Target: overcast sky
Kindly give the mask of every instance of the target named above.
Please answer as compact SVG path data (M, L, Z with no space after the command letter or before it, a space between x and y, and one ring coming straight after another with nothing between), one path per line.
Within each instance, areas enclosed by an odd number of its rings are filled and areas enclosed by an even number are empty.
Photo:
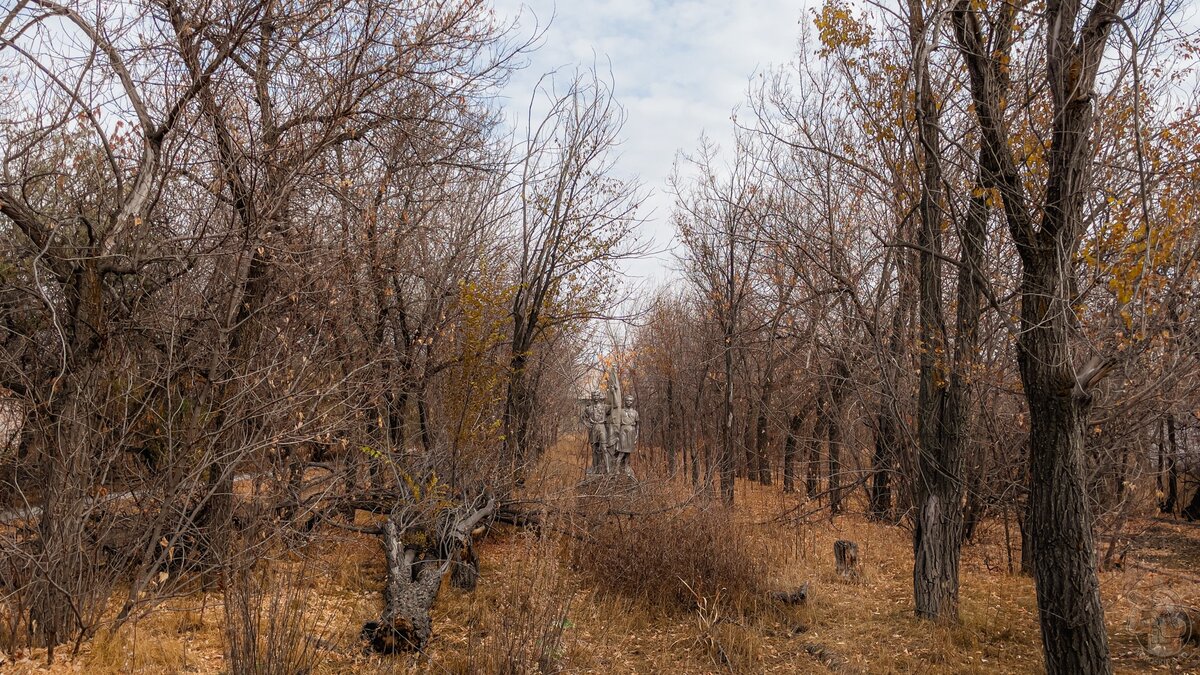
M596 63L601 70L611 68L617 100L628 113L618 170L628 176L638 176L651 193L643 210L648 217L643 233L660 249L671 246L670 199L663 191L677 151L694 149L702 131L724 146L731 135L731 110L743 101L748 79L757 71L787 61L794 52L804 0L757 0L753 3L719 0L495 0L497 14L512 17L523 11L522 28L528 32L536 22L549 23L542 47L532 55L529 68L516 77L505 92L512 115L522 115L538 78L544 73L561 68L568 77L576 65ZM630 265L630 273L652 283L667 276L672 262L669 253Z

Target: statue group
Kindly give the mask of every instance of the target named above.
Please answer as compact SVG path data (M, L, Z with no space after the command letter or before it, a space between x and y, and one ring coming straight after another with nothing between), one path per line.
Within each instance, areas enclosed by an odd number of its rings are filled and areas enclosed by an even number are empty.
M636 448L640 423L638 413L633 407L634 400L631 395L621 396L614 372L610 379L609 398L607 402L600 390L593 390L588 404L583 409L581 419L588 433L588 441L592 454L592 465L588 470L589 474L621 475L634 478L629 458Z

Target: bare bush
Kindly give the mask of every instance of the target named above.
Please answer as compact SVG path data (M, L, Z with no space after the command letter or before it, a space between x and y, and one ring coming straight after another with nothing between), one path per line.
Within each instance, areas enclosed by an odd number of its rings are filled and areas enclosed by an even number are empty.
M629 511L642 514L611 517L596 523L572 549L572 565L600 589L643 601L650 606L668 611L692 611L696 606L697 596L714 602L720 596L729 608L751 610L757 598L763 596L768 571L763 557L755 555L753 542L732 519L729 511L714 506L665 509L648 499Z
M565 631L570 624L569 614L574 596L574 592L558 563L557 550L560 542L544 535L535 539L523 559L527 561L516 573L501 595L501 605L504 609L498 622L492 625L486 639L480 645L471 644L471 671L481 673L502 673L508 675L522 675L528 673L558 673L564 669Z
M224 577L225 624L224 634L229 671L232 675L289 675L313 672L322 658L319 644L328 627L309 600L311 569L304 563L297 565L244 565L229 568Z

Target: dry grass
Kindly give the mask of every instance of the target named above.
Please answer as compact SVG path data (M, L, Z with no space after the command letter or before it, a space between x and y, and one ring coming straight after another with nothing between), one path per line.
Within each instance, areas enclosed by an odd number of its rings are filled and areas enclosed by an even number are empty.
M330 625L317 673L720 673L826 673L1041 673L1041 653L1032 580L1007 573L1002 527L990 526L964 551L960 623L942 626L916 620L911 613L911 537L905 529L875 524L853 515L803 526L772 522L775 516L799 505L799 497L782 495L778 489L738 483L738 504L730 515L689 506L705 522L684 528L717 542L727 541L761 577L742 585L747 599L810 582L809 603L801 607L728 602L725 594L734 582L705 587L692 596L686 586L666 584L666 570L689 569L673 557L690 560L698 546L670 526L671 517L651 518L642 538L611 539L612 547L581 566L579 541L508 529L494 531L480 544L481 580L473 594L445 586L434 612L434 637L424 654L386 657L365 654L356 639L362 623L379 615L383 572L378 545L371 537L333 533L304 550L313 569L303 584L310 607ZM1170 659L1152 658L1142 646L1152 608L1166 604L1200 605L1200 527L1156 521L1139 522L1124 568L1101 573L1114 661L1119 672L1200 672L1200 649L1193 647ZM221 592L182 598L114 635L100 634L74 660L57 662L52 672L123 673L230 672L223 653ZM554 468L535 489L561 496L583 474L573 451L548 458ZM864 578L845 584L834 575L833 542L843 537L858 542ZM43 673L44 651L34 651L0 664L0 673ZM646 490L676 499L686 486L646 481ZM657 539L680 552L648 553L640 547Z

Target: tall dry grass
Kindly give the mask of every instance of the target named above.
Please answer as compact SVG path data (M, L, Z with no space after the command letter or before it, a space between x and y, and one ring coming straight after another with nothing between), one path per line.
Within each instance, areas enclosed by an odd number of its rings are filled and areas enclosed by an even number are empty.
M479 640L474 634L468 643L466 672L493 675L518 675L559 673L566 669L567 629L571 624L570 613L576 593L565 573L558 563L560 544L555 536L544 534L529 537L519 565L509 572L510 578L505 580L490 612L477 614L475 618L485 627L486 636Z
M323 656L320 646L329 627L311 600L310 568L306 563L270 565L264 564L234 568L224 575L225 646L230 675L292 675L314 672Z

